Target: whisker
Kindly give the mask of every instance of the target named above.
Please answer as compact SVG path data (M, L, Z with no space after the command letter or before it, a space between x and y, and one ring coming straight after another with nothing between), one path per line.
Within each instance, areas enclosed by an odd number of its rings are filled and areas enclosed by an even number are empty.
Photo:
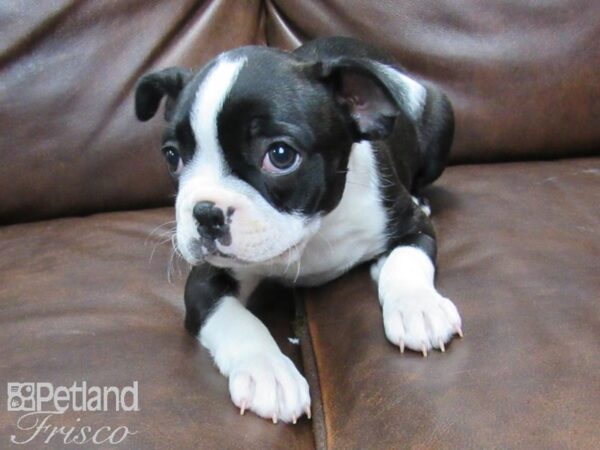
M171 237L172 248L170 257L169 262L167 268L167 276L169 284L172 284L173 279L172 277L174 273L178 276L181 276L182 272L180 267L177 263L180 261L185 261L178 248L176 244L176 233L173 233Z
M172 240L172 236L174 236L176 231L176 230L175 226L169 230L163 233L163 239L158 241L154 243L149 259L149 263L151 263L153 259L153 257L156 251L157 247L161 246ZM150 238L147 238L146 240L146 241Z
M288 252L288 256L285 271L284 269L284 273L287 273L291 265L291 252Z
M159 230L164 227L168 225L174 224L177 222L174 220L170 220L159 225L152 229L147 236L144 242L144 245L147 245L149 239ZM170 227L168 231L166 232L172 231L173 227Z
M302 257L300 257L297 261L297 269L296 274L294 279L293 284L297 284L296 283L299 277L301 269L301 263Z

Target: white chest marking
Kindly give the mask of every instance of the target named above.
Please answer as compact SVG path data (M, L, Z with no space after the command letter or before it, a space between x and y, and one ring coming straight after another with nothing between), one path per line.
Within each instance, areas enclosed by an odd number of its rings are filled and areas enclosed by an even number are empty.
M308 243L299 261L288 267L283 267L283 276L285 280L301 285L317 285L335 278L359 263L373 258L385 250L386 240L386 215L380 199L379 178L372 147L368 142L364 141L353 146L349 164L349 171L343 196L339 205L330 213L323 217L320 229Z

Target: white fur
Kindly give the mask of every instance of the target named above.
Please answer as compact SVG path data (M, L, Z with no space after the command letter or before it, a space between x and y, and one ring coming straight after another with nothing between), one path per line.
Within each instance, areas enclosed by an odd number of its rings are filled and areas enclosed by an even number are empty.
M386 257L375 263L372 275L378 279L378 292L383 311L385 333L389 341L397 345L419 351L428 350L432 348L442 349L455 333L461 331L461 318L454 304L439 294L434 287L434 267L428 256L420 249L413 247L397 247Z
M211 201L224 211L234 208L230 226L232 241L230 245L217 244L218 251L236 258L235 265L265 262L277 258L284 260L291 256L288 251L299 252L318 227L320 218L316 218L309 223L299 215L282 213L274 208L251 186L228 173L217 135L217 119L225 100L246 60L221 58L210 71L198 89L191 112L191 124L198 146L192 161L185 166L180 177L176 206L177 232L177 245L183 256L189 263L195 265L200 262L201 256L192 252L192 246L199 238L196 223L192 213L195 203L202 201ZM214 265L231 265L231 260L225 261L218 257L208 257L207 261Z
M332 211L321 219L320 226L307 243L298 258L285 259L262 266L257 266L247 269L265 276L273 276L293 284L308 286L321 284L335 278L361 262L368 261L384 251L386 243L385 231L387 220L380 198L379 181L373 150L369 142L364 141L354 145L351 152L344 194L338 206Z
M184 168L180 177L180 187L176 201L177 237L177 245L184 258L191 264L196 264L200 261L192 252L190 248L191 243L199 237L194 219L192 215L193 207L199 201L212 199L204 197L203 192L198 192L199 187L205 186L213 190L218 190L219 184L225 174L225 166L220 145L218 141L217 124L218 115L227 96L245 62L243 59L233 61L222 58L216 62L197 91L191 111L190 120L192 129L198 144L193 160Z
M220 371L229 378L229 387L231 398L235 405L242 409L251 410L257 414L268 419L292 422L310 409L309 385L288 357L281 352L266 327L235 298L225 296L203 326L199 336L202 343L210 352Z
M225 175L225 166L221 147L219 143L217 125L218 116L226 99L238 76L240 71L246 62L244 58L233 60L223 58L217 61L215 65L207 75L197 92L190 113L190 124L199 146L187 172L189 178L190 172L195 177L218 180Z
M339 205L319 222L314 222L320 227L305 246L279 261L235 268L236 276L242 280L240 299L245 300L261 277L272 276L303 284L316 284L336 277L358 263L372 258L385 250L385 237L386 217L380 199L376 166L372 147L366 142L361 142L353 147L349 163L349 170L343 197ZM244 307L240 301L232 297L225 297L203 326L199 337L202 343L211 353L220 371L229 378L229 387L232 400L236 405L253 411L262 417L290 422L299 417L310 408L308 384L289 359L280 350L264 325Z
M414 121L420 120L426 102L427 92L426 88L421 84L398 70L387 65L375 62L374 64L390 79L398 86L400 94L404 101L403 106L410 117Z
M232 267L241 284L239 298L223 297L201 328L199 339L210 352L220 371L229 378L229 388L232 400L239 408L251 410L262 417L291 422L310 410L310 396L307 382L294 365L280 350L267 328L242 305L260 279L269 276L304 285L320 284L337 277L360 262L370 260L385 251L387 218L380 198L379 179L373 148L367 141L355 144L352 149L344 194L339 205L329 215L309 219L275 210L252 186L229 174L218 139L217 120L222 107L246 60L221 58L211 69L198 89L191 112L191 125L198 144L193 160L182 169L176 203L177 245L187 261L197 265L203 257L191 251L199 237L192 211L198 201L212 201L224 211L235 208L230 225L231 245L216 244L220 252L236 257L235 261L207 255L205 260L214 266ZM409 348L438 347L440 341L446 342L460 324L460 318L451 302L437 294L433 286L433 265L420 250L399 247L375 266L372 274L379 282L379 294L383 309L386 334L393 343L405 342ZM421 114L426 94L423 86L391 68L386 68L388 75L397 81L410 113L417 117Z

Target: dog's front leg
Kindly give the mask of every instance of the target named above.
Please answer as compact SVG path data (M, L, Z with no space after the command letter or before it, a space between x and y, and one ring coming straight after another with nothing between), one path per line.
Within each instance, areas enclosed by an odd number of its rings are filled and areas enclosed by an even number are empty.
M381 257L372 267L372 276L378 284L378 293L382 309L385 333L389 341L398 346L403 353L405 347L422 352L425 357L428 351L433 348L445 351L445 345L456 332L462 337L461 318L454 304L448 299L439 294L434 285L435 268L434 264L435 252L435 240L424 233L406 237L402 245L395 248L386 256Z
M255 288L258 280L252 279L236 280L230 272L205 265L194 268L187 281L185 294L186 310L186 328L200 339L201 344L208 349L221 373L229 378L229 390L233 403L240 408L241 415L246 410L251 410L262 417L270 419L275 423L279 420L295 423L300 416L305 413L310 417L310 400L308 384L289 358L282 353L266 327L261 321L245 308L244 303Z

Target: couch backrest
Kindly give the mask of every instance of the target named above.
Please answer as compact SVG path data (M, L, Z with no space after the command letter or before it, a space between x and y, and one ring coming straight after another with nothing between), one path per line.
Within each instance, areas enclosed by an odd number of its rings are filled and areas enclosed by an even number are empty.
M136 79L147 70L174 65L197 67L222 50L254 42L289 48L311 37L337 34L361 37L390 50L412 74L440 85L452 99L457 117L457 134L451 162L480 162L587 155L599 152L600 136L600 3L595 0L566 0L561 2L504 0L425 0L417 1L299 0L128 1L37 2L35 7L16 0L4 1L0 7L0 219L3 223L124 208L139 208L171 202L173 191L158 148L162 120L158 116L145 125L136 122L133 112L133 89Z
M260 1L198 1L194 0L160 1L133 0L113 1L42 1L32 5L27 2L5 0L0 5L0 194L0 221L5 223L66 215L82 214L105 210L147 207L172 202L173 187L159 150L163 114L144 125L135 119L133 104L133 87L139 76L151 69L179 64L197 68L216 54L229 48L257 42L263 37Z
M488 162L508 160L566 157L600 153L600 2L596 0L529 1L515 0L388 0L384 1L336 0L325 2L314 0L269 0L268 40L270 44L290 48L311 37L336 34L359 36L392 52L410 72L443 88L452 101L457 119L457 130L451 162Z

